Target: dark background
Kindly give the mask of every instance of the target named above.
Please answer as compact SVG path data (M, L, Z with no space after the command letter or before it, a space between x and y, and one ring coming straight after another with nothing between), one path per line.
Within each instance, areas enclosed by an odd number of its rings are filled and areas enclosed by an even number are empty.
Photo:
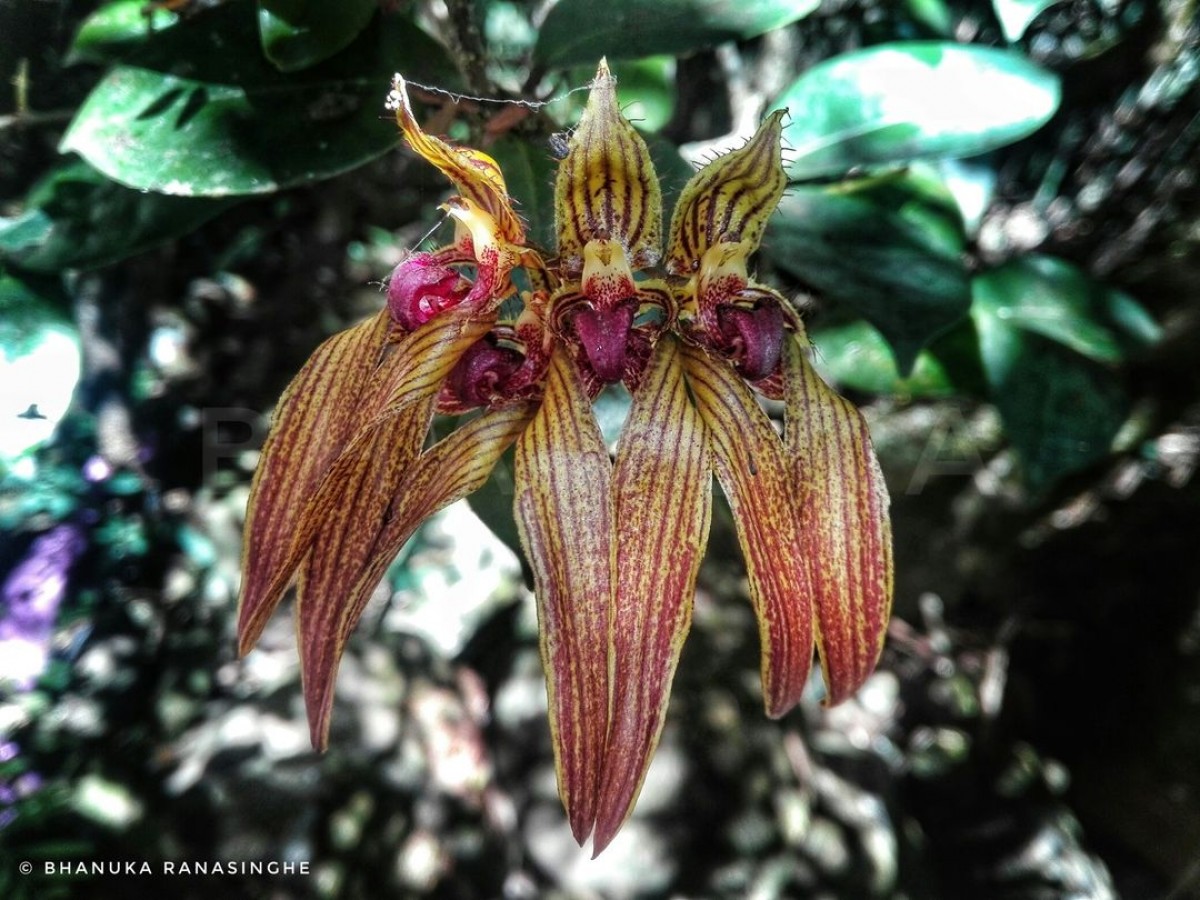
M379 308L381 279L432 223L445 187L433 170L398 148L343 174L203 208L169 213L175 234L139 237L129 196L67 186L48 207L63 246L34 258L0 227L0 266L27 291L0 307L7 323L23 323L31 296L77 333L84 363L71 408L51 439L0 470L2 616L16 631L22 602L50 604L27 637L50 648L40 679L0 690L0 889L2 897L641 897L1179 898L1200 896L1200 387L1197 303L1200 239L1195 161L1200 140L1200 31L1193 2L1053 3L1012 46L1063 78L1063 103L1046 128L987 157L996 192L958 261L967 275L1043 253L1135 298L1163 328L1159 339L1107 367L1123 396L1121 430L1081 464L1038 470L1016 409L1039 409L1058 372L1043 358L991 396L963 388L971 374L948 363L954 388L932 397L894 379L890 390L846 389L867 413L892 495L897 581L895 618L879 672L854 701L827 711L814 700L777 723L761 715L756 637L728 512L720 505L662 745L633 820L596 863L572 844L555 792L532 605L517 559L463 509L426 527L406 550L347 650L328 753L309 751L291 623L281 612L247 660L234 659L233 626L244 502L268 411L320 339ZM839 53L891 40L929 37L939 9L955 42L1003 45L991 3L880 3L844 0L772 32L682 54L666 81L674 103L658 135L677 145L729 132L747 97ZM0 141L0 214L9 225L40 203L32 185L61 163L57 143L107 64L65 61L73 38L95 3L7 1L0 8ZM457 50L467 89L497 96L506 64L525 75L542 5L477 3L474 32L436 7L389 5L384 14L410 15ZM45 875L45 862L95 861L257 860L308 861L303 877ZM538 113L512 132L553 172L547 136L562 126ZM793 296L815 286L771 258L771 237L759 274ZM808 302L810 327L844 323L847 307L821 289ZM71 258L89 240L126 233L112 260ZM1087 405L1110 385L1073 382L1064 408ZM488 114L464 107L459 120L479 136Z

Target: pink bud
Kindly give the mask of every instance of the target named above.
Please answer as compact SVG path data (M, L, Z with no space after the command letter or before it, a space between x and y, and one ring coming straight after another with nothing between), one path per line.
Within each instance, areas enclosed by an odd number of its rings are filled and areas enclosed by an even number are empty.
M584 305L574 316L574 327L593 371L599 380L605 383L611 383L621 380L624 374L628 342L636 305L631 300L606 309L599 309Z
M415 253L394 269L388 283L388 305L391 317L407 331L412 331L441 312L458 304L470 290L470 284L453 269L439 262L430 253Z
M755 381L771 375L778 366L782 352L784 334L782 310L775 303L765 303L755 308L749 308L725 305L718 308L718 319L722 335L730 343L739 372L748 380Z

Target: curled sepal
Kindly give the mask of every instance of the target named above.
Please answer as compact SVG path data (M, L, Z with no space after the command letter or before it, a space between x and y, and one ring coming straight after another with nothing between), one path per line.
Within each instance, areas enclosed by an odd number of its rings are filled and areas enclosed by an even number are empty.
M687 396L677 343L669 336L660 340L635 396L621 436L614 473L618 558L613 643L613 699L593 846L596 855L606 847L631 811L662 730L673 676L690 625L697 572L707 540L711 509L711 464L704 424Z
M893 587L892 550L888 492L873 450L867 425L858 410L824 383L804 355L796 340L788 340L784 349L786 422L785 439L801 498L804 555L811 561L818 626L818 645L829 705L840 702L854 693L873 671L882 648L891 608Z
M299 629L307 708L313 745L321 750L327 745L335 675L344 647L371 597L393 559L423 521L443 507L481 488L503 452L512 444L533 413L528 404L521 405L490 411L472 420L408 463L391 496L380 495L391 503L382 529L375 537L356 578L342 577L350 586L344 597L327 595L332 602L317 602L311 562L306 572ZM339 535L321 535L316 542L327 543ZM406 441L408 436L400 428L399 440Z
M514 510L522 545L533 570L539 620L540 646L547 683L550 723L560 795L576 840L583 844L595 821L598 782L608 719L609 690L608 653L612 613L614 546L611 493L612 470L605 444L587 396L567 355L560 347L552 354L542 405L516 445Z
M716 474L731 507L746 565L751 598L758 619L762 651L761 668L766 710L769 716L780 717L798 702L811 666L813 650L813 619L809 568L804 556L801 517L791 464L785 454L783 442L750 391L728 362L713 358L699 348L684 347L683 356L688 382L697 408L707 427Z
M432 253L414 253L395 267L389 278L387 289L388 310L394 321L407 332L411 332L437 315L462 303L471 288L471 283L457 271L441 262Z
M397 73L393 80L393 89L388 98L388 108L395 111L398 124L408 145L452 181L463 199L488 214L495 223L498 235L506 242L516 245L524 244L524 227L513 209L502 172L495 160L486 154L469 148L457 147L424 132L417 122L411 107L404 78Z
M448 376L439 399L438 411L457 415L477 407L497 405L510 398L508 386L527 360L518 349L500 344L500 337L509 335L511 329L502 325L471 346Z
M326 471L363 422L365 398L372 375L381 358L391 324L387 311L333 336L320 345L286 389L279 402L252 483L247 511L238 614L238 650L243 656L255 644L287 586L294 563L278 589L270 590L286 563L296 523Z
M626 250L630 264L635 270L656 264L661 255L662 200L660 186L645 142L621 113L616 94L616 81L603 60L591 88L588 104L569 143L567 156L561 161L556 179L555 194L558 252L563 270L568 277L577 277L582 270L584 248L590 240L617 240Z
M783 111L775 111L763 122L754 136L742 148L719 157L706 165L691 178L681 193L672 218L665 267L672 274L686 276L696 271L706 252L718 242L747 242L750 252L758 248L767 221L777 206L787 182L782 162L781 140Z

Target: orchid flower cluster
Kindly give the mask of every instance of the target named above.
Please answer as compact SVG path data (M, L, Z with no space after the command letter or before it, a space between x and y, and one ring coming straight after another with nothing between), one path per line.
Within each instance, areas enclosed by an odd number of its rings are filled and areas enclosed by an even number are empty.
M248 505L239 616L239 650L247 653L293 582L304 693L314 747L327 745L336 671L347 640L397 552L430 514L482 487L501 455L514 446L515 520L533 575L559 792L575 838L603 851L631 812L663 727L671 683L690 624L697 573L708 537L714 475L732 510L760 635L762 681L767 715L781 717L799 702L817 649L829 705L840 702L862 685L877 663L892 602L891 540L886 489L861 415L814 372L802 322L784 298L749 275L748 262L787 183L781 159L781 111L770 115L746 145L703 166L682 190L663 247L661 190L644 140L620 112L613 79L603 61L555 179L556 256L531 247L495 160L422 131L399 75L389 101L408 146L449 178L458 192L443 207L457 224L451 245L409 255L390 276L385 310L323 343L283 393L256 473ZM600 390L620 382L632 403L613 458L591 407ZM460 416L456 429L435 443L429 434L434 413ZM782 434L764 409L759 396L783 402Z

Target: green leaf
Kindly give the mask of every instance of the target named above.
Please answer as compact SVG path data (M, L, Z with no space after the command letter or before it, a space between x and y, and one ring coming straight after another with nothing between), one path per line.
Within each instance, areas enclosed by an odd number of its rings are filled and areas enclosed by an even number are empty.
M980 383L977 341L969 318L934 342L929 349L920 352L908 377L901 377L887 342L877 329L862 320L821 327L809 333L816 350L815 365L824 377L846 387L860 391L911 398L942 397L975 392Z
M483 487L467 497L467 503L476 515L502 543L510 549L525 566L525 558L513 512L515 492L514 485L514 451L510 448L497 462L490 477Z
M174 25L178 20L178 16L165 8L148 3L144 0L116 0L99 8L83 22L69 50L66 60L68 64L83 62L106 64L120 60L143 45L156 34Z
M953 13L944 0L907 0L904 4L908 13L915 20L933 32L946 37L952 36L954 28L955 18Z
M593 410L605 444L614 452L632 405L632 397L624 387L617 385L609 385L593 400Z
M662 190L664 221L669 223L674 206L682 189L694 174L695 170L681 154L677 145L668 139L654 133L640 132L646 143Z
M882 332L894 354L900 374L909 376L921 347L964 317L970 305L970 284L961 256L964 245L961 222L952 201L914 178L873 181L860 189L793 188L769 224L764 250L771 261L835 303L846 303Z
M23 279L10 274L0 274L0 415L5 423L0 432L0 462L6 465L50 439L58 423L67 411L81 370L80 341L74 325L62 313L60 292L35 280Z
M993 0L993 9L1008 42L1015 42L1021 38L1032 21L1043 11L1061 1L1059 0Z
M1118 375L1109 367L1159 339L1160 329L1146 311L1129 295L1095 282L1071 264L1049 257L1029 255L977 276L973 282L972 315L979 333L981 357L990 392L1013 444L1022 458L1029 483L1037 490L1106 456L1129 411L1129 402Z
M511 549L524 566L525 558L513 512L515 494L514 479L514 449L510 447L495 464L488 479L481 488L467 496L467 503L475 514L501 542ZM432 427L435 439L441 441L468 421L461 418L439 416L434 419Z
M434 40L405 19L384 16L336 57L298 73L282 74L264 59L259 43L255 6L232 2L201 13L159 35L142 50L112 70L89 95L63 139L61 150L76 150L104 174L131 187L184 196L220 196L266 193L344 173L385 152L398 141L397 129L382 108L392 73L397 69L427 82L454 84L457 77L445 53Z
M268 59L284 73L306 68L329 58L349 45L367 25L378 7L378 0L342 0L336 4L315 0L259 0L259 26L263 51Z
M71 268L91 268L112 263L187 233L234 204L236 200L174 197L132 190L110 180L85 163L75 160L58 167L29 193L30 206L18 217L0 220L0 259L34 272L55 272Z
M1149 347L1160 338L1160 329L1144 308L1128 294L1096 282L1070 263L1052 257L1028 255L979 276L974 283L975 302L984 306L988 314L1012 327L1039 334L1097 362L1118 364L1128 353Z
M972 237L976 236L996 191L998 174L995 167L986 162L987 156L965 159L944 158L935 163L941 181L955 201L963 220L966 234Z
M675 78L676 59L672 56L655 56L637 60L612 62L610 68L617 81L617 96L623 113L641 132L657 132L669 122L674 112L676 95ZM595 75L594 63L572 69L569 74L571 83L585 84ZM586 104L586 93L571 94L572 120L577 120Z
M787 169L794 180L842 173L855 166L903 162L922 157L976 155L1023 138L1043 125L1055 113L1060 101L1059 79L1016 52L954 43L913 41L878 45L831 59L804 73L773 105L787 108L791 114L783 136L794 152Z
M541 28L534 53L535 61L545 66L594 65L603 55L615 59L630 59L659 54L679 55L732 40L751 38L792 23L814 11L819 5L819 0L762 0L740 4L724 0L609 0L600 7L590 0L562 0L552 7Z
M30 336L47 325L74 329L70 313L70 299L63 290L60 279L0 271L0 348L10 354L27 354L36 348L36 341Z
M526 137L505 136L486 150L501 166L510 195L517 201L517 211L527 224L529 239L542 248L553 248L555 239L554 220L554 182L557 165L544 142L532 141Z
M993 402L997 406L1008 437L1021 458L1028 483L1035 491L1046 488L1063 476L1082 469L1105 457L1127 416L1130 404L1116 374L1062 345L1020 327L997 314L997 308L979 293L971 312L979 334L981 356Z

